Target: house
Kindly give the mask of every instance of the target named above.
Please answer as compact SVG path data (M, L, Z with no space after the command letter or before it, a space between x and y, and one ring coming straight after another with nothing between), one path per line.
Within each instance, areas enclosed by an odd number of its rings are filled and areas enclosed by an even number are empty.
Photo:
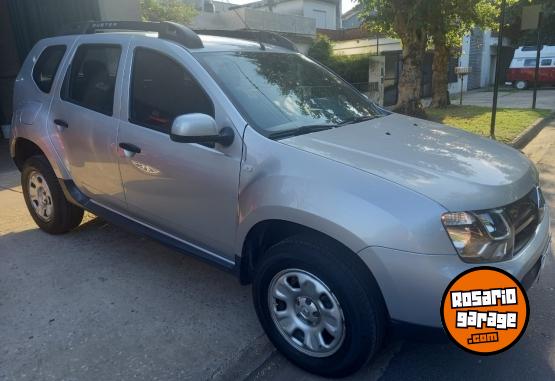
M342 21L342 28L346 29L350 29L361 28L363 21L361 17L360 18L360 13L362 9L362 4L357 4L356 6L344 13L343 13L341 17Z
M464 36L460 53L458 60L458 66L471 67L472 71L464 80L463 87L463 91L471 90L491 86L494 82L497 60L497 45L498 37L496 33L488 29L474 28L468 35ZM501 83L503 83L505 70L509 67L514 50L510 45L509 38L503 38L502 53L499 61L502 66L501 75L502 73ZM449 88L449 93L455 93L460 91L461 81L459 78L456 83L450 83Z
M316 28L323 29L340 29L342 26L341 22L342 6L341 0L264 0L238 6L231 9L243 8L245 7L262 11L285 15L292 15L314 19L316 24Z

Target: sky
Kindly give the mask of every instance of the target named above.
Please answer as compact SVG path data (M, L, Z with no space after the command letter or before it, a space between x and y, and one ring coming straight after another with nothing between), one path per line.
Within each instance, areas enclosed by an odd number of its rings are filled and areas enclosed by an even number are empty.
M342 12L344 13L352 8L356 5L356 2L352 0L342 0ZM257 0L228 0L228 2L236 4L244 4L252 2ZM227 1L225 0L219 0L222 1Z

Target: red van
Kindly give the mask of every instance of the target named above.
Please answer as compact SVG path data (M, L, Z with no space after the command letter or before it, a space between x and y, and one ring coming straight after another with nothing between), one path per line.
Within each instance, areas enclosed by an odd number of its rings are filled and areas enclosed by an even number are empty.
M516 49L509 68L506 74L506 84L511 85L520 90L525 89L529 86L533 86L537 50L535 46L525 46ZM538 81L538 85L555 85L555 46L551 46L543 45L540 54L540 61Z

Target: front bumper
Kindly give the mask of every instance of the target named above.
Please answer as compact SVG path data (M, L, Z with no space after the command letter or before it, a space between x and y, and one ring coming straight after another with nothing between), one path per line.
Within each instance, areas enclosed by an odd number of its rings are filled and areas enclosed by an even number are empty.
M523 249L513 258L507 261L489 264L471 264L463 262L456 254L440 255L420 254L380 247L370 247L358 252L361 258L371 270L379 285L385 301L391 319L400 322L432 327L441 327L440 307L443 294L450 281L462 272L472 267L488 265L506 270L522 282L525 288L529 288L538 277L542 267L551 255L551 244L549 211L547 207L542 221L537 227L533 237Z

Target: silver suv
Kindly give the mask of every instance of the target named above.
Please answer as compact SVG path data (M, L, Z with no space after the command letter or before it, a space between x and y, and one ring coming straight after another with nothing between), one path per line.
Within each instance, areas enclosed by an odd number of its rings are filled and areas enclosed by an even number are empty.
M456 275L474 266L490 264L508 271L529 287L536 279L550 247L549 215L538 185L538 171L524 155L508 146L452 128L391 113L380 108L324 67L297 52L289 41L269 33L205 31L199 34L173 23L113 23L92 23L72 34L42 40L35 46L24 63L16 82L11 154L22 174L21 178L27 207L40 229L53 234L67 233L82 221L83 209L234 273L243 284L252 283L254 306L263 327L274 345L293 362L312 372L335 377L355 371L378 350L390 322L441 328L440 305L444 289ZM126 32L106 32L115 28Z

